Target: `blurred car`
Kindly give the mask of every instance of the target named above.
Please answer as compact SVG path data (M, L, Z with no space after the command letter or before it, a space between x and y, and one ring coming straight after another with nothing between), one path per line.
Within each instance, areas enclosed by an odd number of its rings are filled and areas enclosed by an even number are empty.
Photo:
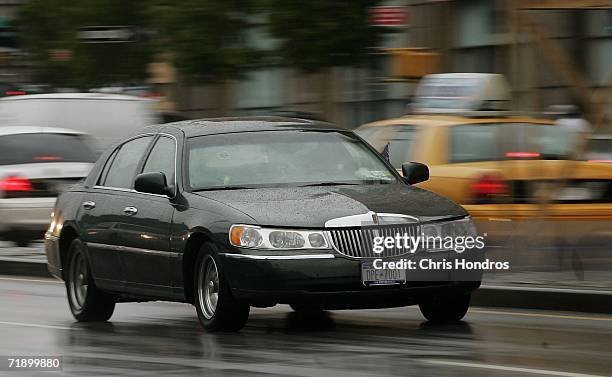
M70 308L78 321L105 321L112 315L116 302L155 299L193 303L202 325L209 330L240 330L247 320L250 306L266 307L285 302L298 311L333 309L383 308L418 304L426 318L433 321L458 321L468 310L471 292L479 286L482 272L477 269L467 271L429 268L407 272L405 268L376 266L377 261L397 261L403 256L425 261L481 261L482 255L477 249L462 255L443 245L419 248L414 255L394 243L378 253L373 247L379 235L412 234L475 236L475 229L465 210L449 200L411 185L427 179L427 167L420 164L404 165L406 178L402 179L379 155L351 132L328 123L291 118L255 117L200 120L150 127L102 155L86 180L59 196L45 243L50 273L65 280Z
M133 96L144 97L155 97L160 95L154 92L153 87L146 85L114 85L105 87L90 89L90 92L95 93L116 94L120 94Z
M607 163L612 165L612 135L594 135L589 138L586 155L586 160L590 162Z
M7 126L55 127L71 129L90 134L95 138L96 149L101 151L125 137L146 126L157 123L161 120L159 115L153 108L154 100L132 96L111 94L89 93L55 93L53 94L23 95L7 97L0 99L0 128Z
M0 85L0 97L11 96L23 95L28 94L38 94L52 91L51 90L51 86L47 84L11 83L4 83Z
M319 121L326 121L320 113L302 111L294 110L278 110L276 111L272 111L270 115L272 116L287 117L303 119Z
M67 187L85 178L97 156L88 143L86 135L76 131L54 128L28 127L0 127L0 239L16 242L20 246L25 246L35 239L41 239L50 221L51 214L57 195Z
M481 233L487 233L489 244L506 244L513 238L537 234L532 240L548 245L560 242L574 244L580 243L609 244L612 237L612 166L586 161L568 161L568 135L547 119L513 116L504 111L481 111L482 104L490 101L486 96L472 102L466 93L478 93L477 88L464 88L451 80L455 75L435 75L444 77L444 85L414 102L427 105L425 111L413 111L417 114L362 125L355 131L376 149L387 154L393 166L399 169L404 162L413 161L424 163L430 167L430 179L419 186L450 198L464 206L478 224ZM462 108L453 109L455 96L473 107L466 110ZM497 95L491 106L498 106L501 96ZM461 75L461 79L487 76ZM444 106L438 111L430 111L438 104ZM559 191L554 187L564 185ZM547 200L547 196L552 193L553 197Z
M355 131L379 151L387 148L392 165L399 169L404 162L415 161L427 164L430 168L430 180L419 185L449 198L463 205L477 222L482 233L487 231L492 241L497 235L504 239L515 232L517 224L499 226L503 222L534 219L563 221L563 227L554 226L550 230L549 239L557 237L557 232L572 226L572 237L579 238L596 230L592 224L585 227L584 221L600 222L604 226L609 226L612 219L612 167L599 163L583 161L570 162L572 175L568 177L566 185L558 192L544 211L542 201L555 184L565 183L568 163L564 155L565 134L553 124L546 120L530 118L509 117L493 118L475 118L459 116L417 115L366 124ZM500 228L507 228L508 232L499 235ZM573 225L568 220L578 220Z

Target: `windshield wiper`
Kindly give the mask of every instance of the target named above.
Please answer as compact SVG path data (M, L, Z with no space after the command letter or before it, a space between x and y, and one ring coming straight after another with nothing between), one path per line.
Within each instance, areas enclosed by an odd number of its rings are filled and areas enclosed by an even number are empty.
M358 183L340 182L319 182L321 183L317 183L302 185L298 187L305 187L324 186L331 186L350 185L359 185Z
M376 178L378 179L368 179L364 180L364 183L367 184L390 184L395 182L395 180L393 179L382 179Z
M226 190L234 190L249 189L253 189L256 187L244 186L221 186L217 187L212 187L197 189L191 191L196 192L207 191Z

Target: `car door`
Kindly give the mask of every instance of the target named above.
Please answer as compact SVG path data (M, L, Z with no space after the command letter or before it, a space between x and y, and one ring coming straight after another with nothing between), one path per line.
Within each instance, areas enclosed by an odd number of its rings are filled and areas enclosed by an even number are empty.
M126 196L125 206L122 210L124 214L118 233L123 246L122 257L128 291L136 293L156 296L160 294L171 293L173 264L178 254L170 251L170 232L174 208L170 198L164 195L159 195L137 192L133 191ZM170 185L175 185L176 149L176 141L171 135L160 135L151 149L143 165L142 172L160 172L165 174Z
M103 287L114 289L122 288L125 277L121 254L122 245L118 236L118 232L122 219L125 198L141 159L153 139L151 134L133 139L119 146L109 157L94 187L84 194L78 219L82 234L83 240L86 244L92 272L98 284Z

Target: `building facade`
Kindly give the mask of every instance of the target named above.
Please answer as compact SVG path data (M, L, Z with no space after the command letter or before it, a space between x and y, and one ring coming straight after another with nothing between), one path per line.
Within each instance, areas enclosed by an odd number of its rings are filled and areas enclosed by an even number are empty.
M544 111L548 105L577 103L581 101L570 88L571 84L562 75L558 57L543 54L542 47L528 31L528 22L537 22L551 41L561 47L578 72L583 75L591 89L599 89L610 86L612 61L612 9L569 9L529 8L529 2L498 0L462 0L437 2L429 1L411 1L411 10L415 17L410 32L412 45L432 47L441 52L444 70L450 72L493 72L506 74L514 90L514 108L520 111Z
M557 57L545 54L527 27L527 22L536 21L552 42L559 46L575 68L586 80L589 89L595 91L610 87L612 60L612 3L609 9L541 9L519 10L519 5L534 1L501 0L386 0L380 5L405 11L405 21L390 25L380 25L388 31L379 46L372 46L370 62L357 67L337 67L329 74L303 74L290 67L274 65L261 67L245 73L241 79L222 84L194 85L181 79L171 68L153 69L161 77L152 77L150 82L166 95L173 109L191 117L264 114L281 110L312 112L350 128L375 120L404 115L419 77L428 72L495 72L507 75L513 91L513 108L521 112L539 112L554 104L583 104L585 98L580 98L560 70ZM14 45L12 21L18 9L26 0L0 0L0 83L26 81L29 65L26 54ZM248 34L249 44L258 49L272 50L277 43L267 32L265 18L251 20L252 28ZM323 94L328 83L332 88L331 99ZM612 116L610 101L608 97L609 120Z
M325 116L350 128L369 121L402 115L413 93L418 76L404 77L393 67L398 58L393 49L420 49L438 55L431 72L494 72L506 75L513 90L513 108L520 112L540 112L555 104L572 104L583 105L583 100L571 89L572 84L565 79L558 66L557 57L544 55L540 46L528 31L526 20L537 22L550 40L561 48L578 72L585 77L592 91L610 86L610 68L612 64L612 9L518 9L518 1L494 0L463 0L449 1L398 0L382 3L386 6L404 6L407 12L407 19L404 25L393 28L380 46L373 46L373 58L367 66L333 69L334 111ZM244 79L230 83L227 92L228 111L234 114L259 114L281 109L321 112L321 81L330 78L319 75L303 75L287 67L272 66L248 73ZM212 100L218 92L210 88L200 87L179 89L178 110L197 116L215 115L218 111L217 101ZM266 34L263 24L251 34L252 43L259 48L273 47L275 41ZM402 64L415 65L414 56L410 55Z

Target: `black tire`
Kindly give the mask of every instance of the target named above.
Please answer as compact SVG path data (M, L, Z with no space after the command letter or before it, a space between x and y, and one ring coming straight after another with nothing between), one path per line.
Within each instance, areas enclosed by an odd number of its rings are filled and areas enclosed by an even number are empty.
M99 290L95 285L83 243L79 240L75 238L70 245L69 249L68 258L69 262L67 266L66 277L65 281L69 305L72 313L75 319L80 322L100 322L107 321L113 314L116 302L112 296Z
M196 261L194 275L194 303L200 323L208 331L212 331L235 332L241 330L247 322L250 309L249 305L238 301L232 296L230 287L225 277L223 269L216 256L214 244L209 243L205 243L200 250ZM215 270L216 272L216 282L215 279Z
M470 302L471 296L470 294L455 293L457 294L445 294L437 296L422 302L418 305L425 318L429 321L437 323L448 323L460 321L464 317L468 310Z

